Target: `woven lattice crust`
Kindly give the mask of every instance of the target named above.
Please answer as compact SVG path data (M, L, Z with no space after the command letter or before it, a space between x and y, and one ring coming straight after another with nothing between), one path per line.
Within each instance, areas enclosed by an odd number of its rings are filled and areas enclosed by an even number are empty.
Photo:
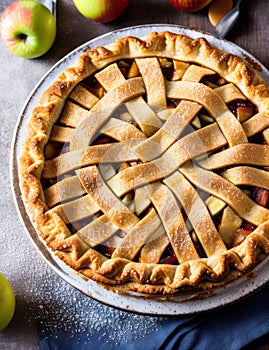
M218 287L241 276L255 266L259 260L258 256L266 257L269 253L269 226L267 222L250 235L245 240L241 245L228 251L223 254L207 259L190 261L177 266L154 264L144 264L131 262L126 259L112 259L106 260L93 250L89 250L80 257L80 251L81 245L78 239L73 237L69 244L65 241L65 246L60 246L57 255L69 265L72 264L77 271L81 271L84 275L104 284L113 286L125 284L126 290L131 290L148 293L167 294L173 294L178 292L191 291L190 286L195 290L206 290ZM72 257L70 254L69 249L72 249ZM61 249L69 251L68 252L60 251Z
M125 289L151 294L175 294L186 289L203 290L215 287L237 278L256 265L259 260L269 254L269 210L252 205L248 200L241 210L239 204L228 196L230 189L228 181L222 182L221 187L227 186L227 204L240 213L245 220L246 211L251 212L251 221L257 228L245 238L242 243L227 250L222 241L216 241L217 248L207 247L207 257L197 257L188 261L183 255L181 263L176 265L140 262L121 257L119 250L111 258L107 258L95 249L78 233L72 234L60 213L52 210L41 185L41 174L53 172L53 163L45 161L44 149L53 131L53 127L59 118L64 108L68 97L80 82L111 64L120 60L155 57L172 59L200 65L214 71L230 83L235 85L247 99L257 107L258 112L254 119L241 123L242 127L235 125L235 132L229 135L227 130L231 128L230 119L225 114L215 115L215 109L219 100L214 96L216 103L208 101L208 106L221 129L212 124L208 129L207 136L217 130L217 136L212 138L219 148L228 144L233 148L247 147L247 138L269 127L269 89L260 77L239 58L213 47L203 38L193 40L185 36L165 32L163 33L152 33L141 39L131 37L123 38L106 47L102 47L87 51L78 60L74 66L65 70L41 96L38 106L34 109L28 125L19 164L20 184L23 199L28 213L41 238L50 249L69 266L95 281L111 286L124 285ZM196 179L192 168L187 164L187 157L177 178L169 177L163 181L174 193L174 182L187 178L194 184L198 183L202 189L207 189L207 185ZM132 88L131 99L146 93L141 77L135 77L122 88L124 94ZM77 174L86 190L94 198L94 188L89 187L86 181L98 181L98 172L92 166L89 172L77 171ZM120 196L130 190L124 185L124 181L129 185L132 181L127 171L122 173L120 185L112 190ZM221 160L212 157L208 159L213 163L208 166L205 160L201 160L201 175L209 169L220 167ZM70 143L74 150L86 147L80 134L72 138ZM165 86L172 99L180 87L172 82ZM151 155L137 145L137 152L143 161L151 161ZM215 184L213 194L222 198L219 192L218 181L213 175L211 181ZM163 186L157 185L158 194L165 191ZM192 107L194 111L199 103L198 97ZM158 200L152 196L152 200L158 208ZM192 88L198 86L193 83L185 87ZM207 91L204 87L200 94L206 95ZM267 155L265 145L261 150ZM231 175L224 171L224 178ZM211 151L212 143L207 147ZM203 140L202 131L199 135ZM243 193L242 200L246 199ZM155 213L150 212L153 218ZM194 152L194 156L200 155Z

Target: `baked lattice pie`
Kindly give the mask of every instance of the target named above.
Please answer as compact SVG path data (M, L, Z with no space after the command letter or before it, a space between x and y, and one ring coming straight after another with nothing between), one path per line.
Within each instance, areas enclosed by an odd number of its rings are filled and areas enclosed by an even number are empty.
M44 92L32 113L19 163L20 185L27 212L45 244L64 262L82 275L108 287L151 294L172 294L211 289L228 283L246 274L269 254L269 89L259 76L239 58L213 47L203 38L194 39L168 32L150 34L142 39L131 37L120 39L109 46L87 51L79 58L74 66L65 70Z

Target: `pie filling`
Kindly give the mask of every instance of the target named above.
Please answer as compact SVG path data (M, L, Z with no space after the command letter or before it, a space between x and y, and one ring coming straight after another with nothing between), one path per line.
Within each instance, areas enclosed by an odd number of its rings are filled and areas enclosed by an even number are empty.
M162 55L143 54L125 58L114 59L77 83L68 95L55 122L51 127L44 148L44 158L40 180L46 216L59 220L64 233L41 235L59 256L71 266L85 275L105 284L128 284L128 288L149 293L173 293L186 286L205 289L214 287L233 270L241 275L256 264L259 256L268 254L267 223L269 216L269 157L268 153L269 133L268 109L263 110L254 99L250 100L239 86L234 83L227 73L223 76L209 65ZM264 94L268 101L268 90L264 90Z

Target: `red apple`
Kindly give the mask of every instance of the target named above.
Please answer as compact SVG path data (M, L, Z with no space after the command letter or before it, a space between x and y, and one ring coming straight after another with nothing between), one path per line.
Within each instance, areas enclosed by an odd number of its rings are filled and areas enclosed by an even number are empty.
M107 23L112 21L119 17L129 4L129 0L72 0L80 13L87 18L96 21L96 22Z
M50 11L41 3L35 0L20 0L22 1L17 1L9 5L3 12L0 19L0 33L3 43L10 52L17 56L25 58L33 58L41 56L49 50L55 40L56 34L56 22L54 17Z
M168 0L170 4L178 10L185 12L195 12L200 10L209 4L212 0ZM225 1L227 0L222 0Z

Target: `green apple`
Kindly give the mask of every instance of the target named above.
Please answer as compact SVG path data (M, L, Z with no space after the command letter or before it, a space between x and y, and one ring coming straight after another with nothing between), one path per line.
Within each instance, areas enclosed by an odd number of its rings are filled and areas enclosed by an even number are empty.
M15 310L15 296L11 285L7 279L1 274L0 275L0 332L8 325L12 318L14 314Z
M129 4L129 0L72 0L80 13L87 18L93 20L97 22L105 23L110 22L114 20L119 17Z
M20 0L9 5L3 12L0 19L0 33L3 43L10 52L17 56L25 58L35 58L43 55L49 50L54 42L56 35L56 22L54 17L50 11L41 3L35 0Z

